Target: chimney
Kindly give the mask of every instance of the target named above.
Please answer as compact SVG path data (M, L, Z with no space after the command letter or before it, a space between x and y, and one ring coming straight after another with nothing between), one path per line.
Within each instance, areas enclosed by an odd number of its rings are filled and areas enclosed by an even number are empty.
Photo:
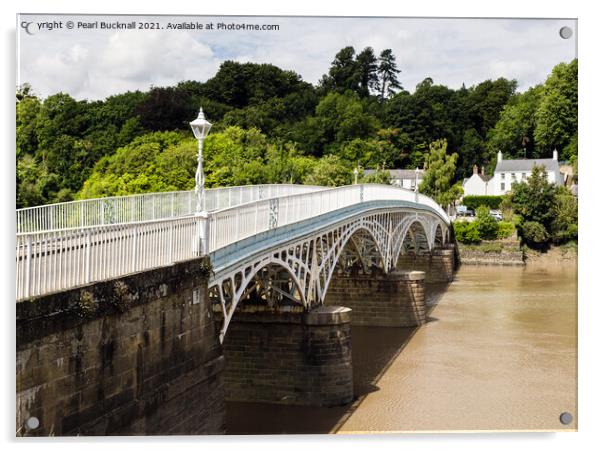
M500 162L503 160L503 156L501 151L498 151L497 157L497 161Z
M485 170L484 166L481 166L481 173L484 177L485 175Z
M553 154L553 158L554 160L558 160L558 153L556 149L554 149Z
M477 165L475 165L477 164L473 165L473 175L477 175L478 173L478 169L479 169Z

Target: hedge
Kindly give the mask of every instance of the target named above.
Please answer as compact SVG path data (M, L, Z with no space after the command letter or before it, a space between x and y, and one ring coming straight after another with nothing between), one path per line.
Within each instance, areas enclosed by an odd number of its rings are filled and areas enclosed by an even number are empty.
M481 239L477 226L475 222L458 221L453 223L454 233L455 238L458 242L468 244L475 243L479 243Z
M477 208L482 205L494 210L499 209L503 196L472 195L464 196L462 203L468 208L476 211Z
M455 239L459 242L465 244L474 244L479 243L484 239L490 240L497 239L503 239L511 237L514 233L515 229L514 225L510 222L506 221L495 222L493 218L489 216L486 222L479 218L476 220L471 222L465 221L455 221L453 224ZM489 217L495 226L495 231L490 226Z

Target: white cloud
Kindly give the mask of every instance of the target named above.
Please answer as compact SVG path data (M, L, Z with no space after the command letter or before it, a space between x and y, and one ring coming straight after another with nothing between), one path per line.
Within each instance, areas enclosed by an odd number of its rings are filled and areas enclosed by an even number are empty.
M563 41L557 33L562 25L576 26L573 20L383 19L351 18L239 17L218 18L204 17L147 17L143 20L162 23L187 21L280 24L280 31L234 31L200 30L160 31L55 30L30 36L20 32L20 82L29 82L37 93L45 95L60 91L67 92L77 98L101 98L127 90L146 90L151 85L171 85L186 79L204 81L216 72L221 62L227 59L274 64L282 68L296 71L307 81L316 83L327 70L337 51L347 45L353 45L357 51L371 45L377 54L385 48L392 48L401 71L400 80L406 89L411 90L427 76L456 89L464 83L469 86L489 78L517 78L520 90L543 81L556 63L573 59L575 51L575 37ZM68 20L68 17L28 16L27 21ZM98 20L132 20L128 17L110 16ZM89 16L87 22L97 19Z

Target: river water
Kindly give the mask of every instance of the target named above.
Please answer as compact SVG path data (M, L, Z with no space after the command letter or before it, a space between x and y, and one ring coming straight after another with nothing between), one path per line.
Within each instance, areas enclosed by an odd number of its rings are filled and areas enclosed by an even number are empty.
M428 323L418 328L352 327L355 401L347 406L328 408L305 407L233 402L227 402L226 430L228 434L340 433L473 430L488 431L511 430L526 431L575 430L577 422L577 271L576 264L571 262L561 265L539 265L523 267L461 266L450 286L427 286L427 302L431 308ZM575 417L570 425L561 425L558 415L568 411Z

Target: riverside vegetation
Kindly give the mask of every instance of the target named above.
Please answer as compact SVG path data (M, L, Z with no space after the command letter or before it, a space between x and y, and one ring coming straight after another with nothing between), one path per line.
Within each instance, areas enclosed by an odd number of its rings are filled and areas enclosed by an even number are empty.
M152 87L147 91L117 93L103 100L77 100L62 92L41 99L27 83L19 87L16 94L17 208L79 199L150 192L193 189L197 146L187 123L195 117L200 104L214 125L204 144L206 187L269 183L299 183L338 186L353 183L353 168L375 168L380 170L366 177L360 175L360 182L388 183L389 175L384 169L425 167L426 173L419 189L445 207L455 202L462 194L460 180L471 173L474 163L493 170L498 149L508 158L535 158L549 155L555 147L561 159L577 163L577 60L556 65L544 83L517 93L517 81L500 78L453 90L427 77L409 93L397 79L401 71L390 48L377 53L370 46L357 53L353 47L345 47L336 54L328 71L316 85L305 82L298 73L271 65L225 61L214 76L206 81L186 80L174 86ZM555 192L545 198L554 204L554 215L533 211L526 200L530 194L519 189L509 201L520 221L513 224L527 245L534 247L576 239L576 205L567 195ZM484 219L479 222L478 237L474 229L458 230L456 235L472 241L507 232L511 227L503 223L495 226Z
M475 222L457 221L453 223L455 238L461 245L461 249L486 253L516 252L518 241L509 239L516 234L522 245L534 250L547 251L553 246L560 246L566 250L575 249L578 236L578 206L576 198L564 187L548 182L544 166L535 166L531 176L524 182L513 184L511 191L497 200L486 198L494 196L481 196L483 203L477 208ZM498 222L488 213L492 203L500 205L507 220Z

